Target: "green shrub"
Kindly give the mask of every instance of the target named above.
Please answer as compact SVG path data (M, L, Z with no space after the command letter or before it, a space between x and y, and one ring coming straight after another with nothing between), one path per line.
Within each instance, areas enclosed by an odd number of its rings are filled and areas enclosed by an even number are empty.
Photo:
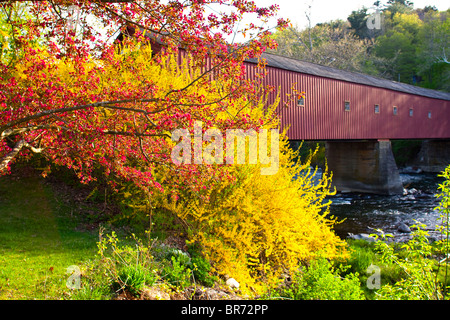
M134 245L120 242L115 232L112 233L105 236L100 234L101 239L98 244L99 252L99 257L93 264L91 268L91 272L87 272L87 276L96 282L99 276L103 278L103 282L107 285L116 293L125 290L136 297L145 286L152 286L157 280L156 264L150 251L150 247L145 245L133 235L132 240Z
M209 287L212 287L218 279L217 277L211 274L212 268L210 263L203 255L202 251L201 246L196 243L189 243L188 246L188 251L191 256L192 264L191 264L193 271L194 280L199 283Z
M450 186L450 165L438 176L444 178L444 180L439 186L439 193L437 196L440 200L439 206L434 209L440 211L440 218L442 223L438 230L442 234L441 240L437 242L438 249L440 262L437 268L436 272L440 273L440 278L442 282L444 287L443 292L444 297L448 297L449 281L449 272L448 267L450 255ZM445 263L442 269L441 263Z
M141 265L129 266L131 265L125 265L120 271L118 275L117 282L121 289L127 291L133 295L137 296L143 288L146 283L152 285L155 279L148 279L151 281L146 281L148 278L147 273Z
M413 234L412 239L400 246L400 250L395 250L394 245L386 243L385 241L378 241L375 246L381 257L381 261L388 265L396 265L402 272L402 278L397 281L393 284L389 283L382 285L381 289L376 292L377 298L383 300L434 300L442 298L439 282L433 270L434 260L432 259L433 247L429 242L428 238L428 232L424 230L425 225L418 224L411 227L417 229ZM386 273L383 269L381 273Z
M195 256L192 258L193 272L193 273L195 280L206 286L210 287L214 286L215 282L217 281L217 277L213 276L210 274L211 270L211 266L209 262L202 257L200 256Z
M171 257L171 263L165 266L162 272L162 278L169 282L173 286L177 288L184 289L190 285L190 280L192 272L190 268L187 266L186 261L183 257L183 255L177 255Z
M350 273L342 277L341 274L346 270L341 264L338 268L334 268L330 262L323 258L312 261L308 267L294 275L292 284L282 293L288 298L298 300L360 300L365 298L359 284L358 274Z
M110 299L111 297L111 289L110 287L100 283L96 283L93 285L86 285L82 286L79 290L74 291L73 295L71 297L72 300L101 300Z
M434 244L430 244L428 231L425 230L426 226L418 223L413 227L414 231L412 239L401 246L400 250L395 250L393 246L381 241L377 242L376 247L380 253L382 261L391 265L396 264L403 272L403 277L393 284L389 283L383 286L378 290L377 295L379 299L426 300L436 300L446 298L448 286L447 286L449 247L449 215L450 193L450 165L441 175L445 180L439 187L440 193L436 196L441 199L439 206L435 209L440 211L442 224L437 230L441 233L441 239ZM443 272L440 272L441 266L445 261Z

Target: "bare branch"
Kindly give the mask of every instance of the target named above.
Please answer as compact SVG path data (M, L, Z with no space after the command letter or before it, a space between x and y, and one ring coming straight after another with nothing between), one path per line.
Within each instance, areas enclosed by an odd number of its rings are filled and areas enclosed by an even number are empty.
M52 129L69 131L70 129L66 127L62 126L52 125L38 125L36 126L30 126L21 128L13 129L8 129L3 131L0 136L0 140L7 138L7 137L12 135L16 135L27 132L32 131L47 129Z
M115 104L118 104L134 102L152 102L159 101L159 99L126 99L128 100L107 101L94 103L90 104L82 105L66 108L54 109L48 110L41 112L19 119L10 122L0 128L0 133L19 124L26 122L55 114L69 112L79 110L87 109L93 107L102 107L106 108L115 109L147 114L152 113L145 110L132 108L112 106Z
M0 136L0 139L3 139L9 136L14 135L20 134L28 131L32 131L36 130L41 129L48 126L33 126L29 127L13 129L8 129L3 131Z
M15 159L14 158L24 147L29 148L32 152L36 153L40 153L45 149L41 148L36 148L34 147L24 140L19 140L21 141L17 142L13 149L9 152L2 158L0 160L0 172L4 171L11 160Z
M448 64L450 64L450 62L447 57L445 50L445 48L442 48L442 56L438 56L437 59L438 62L442 62Z

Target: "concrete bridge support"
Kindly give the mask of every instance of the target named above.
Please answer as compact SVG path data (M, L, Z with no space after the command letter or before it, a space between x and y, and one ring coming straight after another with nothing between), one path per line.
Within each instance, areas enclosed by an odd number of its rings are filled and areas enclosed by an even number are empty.
M419 168L425 172L436 173L444 171L447 166L450 165L450 140L424 140L422 143L421 149L419 153L416 158L411 165L411 166Z
M390 140L370 140L368 141L330 141L326 142L326 157L329 170L333 173L332 183L339 192L358 192L390 195L403 193L403 187L392 151Z

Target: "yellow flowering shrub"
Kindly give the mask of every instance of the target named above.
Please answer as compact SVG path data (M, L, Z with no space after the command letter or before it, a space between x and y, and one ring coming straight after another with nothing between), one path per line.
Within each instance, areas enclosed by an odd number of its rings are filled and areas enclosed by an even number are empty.
M243 292L249 294L259 294L268 289L275 287L282 280L282 275L298 269L300 263L320 255L327 258L332 258L345 253L343 243L334 233L331 228L336 221L328 216L329 210L325 197L332 193L330 189L331 177L326 171L320 181L313 180L314 171L307 162L303 164L293 165L294 152L288 147L288 143L286 139L280 141L280 160L278 173L271 175L260 175L261 165L237 165L223 167L235 180L223 180L219 183L209 186L200 197L192 197L177 201L172 201L166 197L161 197L159 205L171 211L188 223L190 241L201 244L205 255L213 264L215 271L220 274L235 278L240 284Z
M122 188L118 187L124 201L134 210L147 213L150 204L153 214L163 215L166 224L174 217L182 222L190 242L199 244L217 273L235 278L239 282L244 293L258 294L277 285L284 274L296 270L301 262L320 255L330 259L343 252L343 243L334 233L331 228L336 221L329 217L326 196L331 193L330 184L331 177L326 171L320 181L313 180L313 174L308 161L302 164L293 164L296 154L289 148L287 138L280 133L278 171L272 175L261 175L261 169L268 166L260 163L249 164L249 154L247 149L245 164L236 165L222 164L213 165L191 164L178 166L163 163L152 168L152 175L163 188L149 188L122 182ZM205 101L218 101L196 109L192 119L203 119L205 129L214 127L218 129L229 128L228 119L237 125L249 125L244 129L255 128L254 123L267 130L279 127L275 111L279 101L269 106L263 98L256 102L258 94L225 100L220 98L225 84L211 81L208 86L195 82L188 89L193 99L202 96ZM185 63L178 65L172 56L160 63L151 62L151 48L145 47L139 50L139 54L130 51L130 63L125 59L119 66L124 69L129 63L147 81L152 81L161 92L169 92L173 89L188 86L199 71ZM115 75L114 67L105 67L101 77L113 87L126 83L134 84L129 73L121 71L120 75ZM128 160L143 171L148 170L145 163L128 155ZM102 121L117 117L117 111L104 110ZM177 144L168 137L160 139L168 149ZM196 165L193 175L179 173L187 170ZM189 125L194 120L186 121L176 126ZM126 132L128 124L124 122L122 130ZM157 152L148 146L147 151ZM136 125L138 119L129 125ZM204 147L210 142L202 142Z

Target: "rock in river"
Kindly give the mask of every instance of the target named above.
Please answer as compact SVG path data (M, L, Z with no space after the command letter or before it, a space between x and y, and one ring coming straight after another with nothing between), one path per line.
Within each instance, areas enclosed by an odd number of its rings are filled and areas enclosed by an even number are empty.
M405 233L411 233L411 229L404 223L400 223L398 226L397 230L400 232Z
M359 234L355 234L349 233L349 236L347 236L351 239L358 240L363 240L367 241L372 242L376 241L376 238L368 234L363 233Z

